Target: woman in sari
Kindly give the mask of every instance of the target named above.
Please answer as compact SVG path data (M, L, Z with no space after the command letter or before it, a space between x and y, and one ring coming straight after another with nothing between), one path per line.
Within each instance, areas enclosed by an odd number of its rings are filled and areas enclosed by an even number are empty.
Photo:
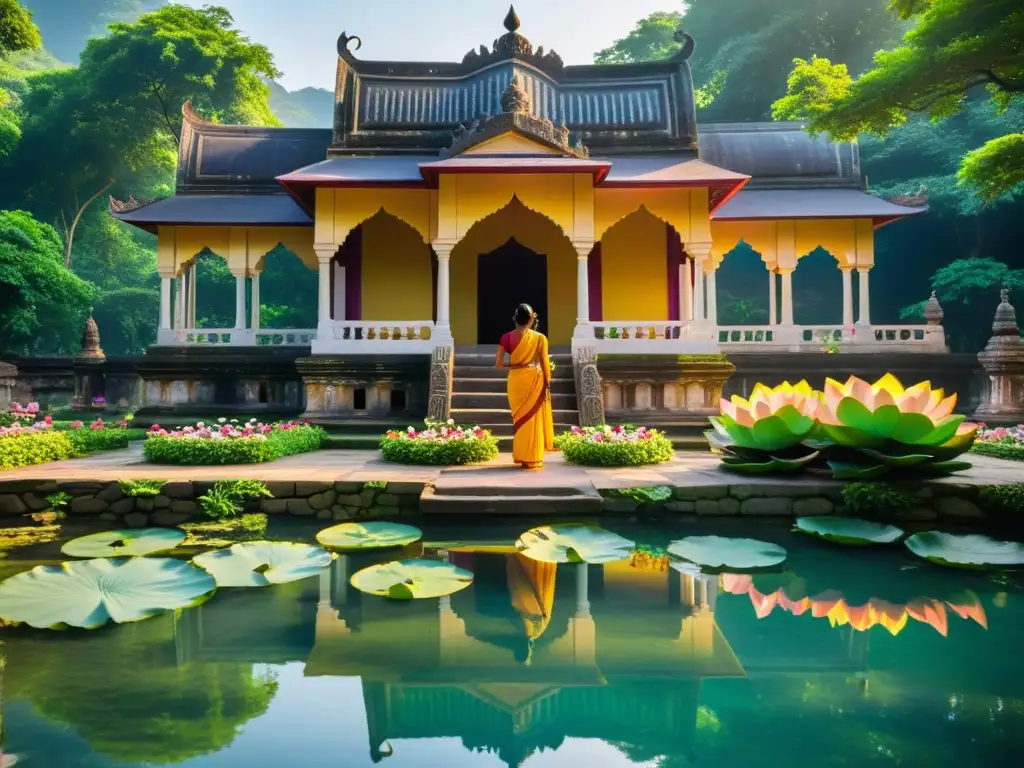
M543 465L544 452L554 451L553 417L550 396L550 368L547 337L533 329L537 318L531 306L521 303L514 312L515 330L505 334L500 341L496 359L496 367L509 369L507 391L514 422L513 460L527 469L538 469ZM508 365L504 358L508 355Z

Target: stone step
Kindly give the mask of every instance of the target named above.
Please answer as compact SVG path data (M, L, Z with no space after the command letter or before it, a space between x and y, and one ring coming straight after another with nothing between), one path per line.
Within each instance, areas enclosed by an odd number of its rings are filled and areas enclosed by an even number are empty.
M568 489L574 492L570 495L550 495L539 489L532 495L510 494L508 488L492 489L492 493L483 494L489 489L476 489L481 495L440 493L434 488L427 487L420 498L420 512L424 514L482 514L533 515L595 515L601 512L603 504L601 496L595 491Z
M470 394L483 393L500 393L504 395L507 391L507 382L504 376L499 377L477 378L460 376L458 370L453 380L453 392ZM553 379L551 383L551 394L561 394L572 395L575 399L575 382L571 379Z
M464 378L489 379L499 379L505 381L509 372L505 369L499 369L494 366L492 361L491 365L461 364L455 363L453 377ZM574 381L574 375L570 365L563 366L558 364L552 377L552 381Z
M451 416L458 424L471 424L476 425L501 423L507 419L511 424L511 409L507 408L476 409L468 408L451 409ZM552 409L553 419L556 424L571 424L578 423L578 412L574 409Z
M508 398L505 391L495 392L485 392L469 390L465 391L456 388L451 405L454 410L476 409L499 410L508 410ZM553 408L560 410L576 410L576 398L574 394L562 393L553 393L551 397Z

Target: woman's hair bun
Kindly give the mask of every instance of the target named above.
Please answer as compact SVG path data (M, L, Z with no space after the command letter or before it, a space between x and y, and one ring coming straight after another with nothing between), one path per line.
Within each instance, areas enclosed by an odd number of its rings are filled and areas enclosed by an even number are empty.
M514 314L514 320L519 325L526 325L534 316L533 308L529 304L521 303L516 308Z

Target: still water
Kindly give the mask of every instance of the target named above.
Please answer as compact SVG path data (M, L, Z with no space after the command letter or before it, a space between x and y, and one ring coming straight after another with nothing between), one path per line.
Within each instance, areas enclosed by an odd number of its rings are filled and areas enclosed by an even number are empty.
M90 632L3 631L2 712L3 754L30 768L102 768L181 765L190 768L335 766L404 768L570 767L783 766L1018 766L1024 738L1024 593L1018 580L923 565L901 550L837 549L791 535L782 527L746 524L742 533L783 544L792 554L783 572L764 575L680 573L659 557L657 548L676 536L738 531L610 527L652 548L622 562L600 566L536 564L508 550L516 531L449 529L427 529L423 547L475 572L474 586L447 598L396 603L361 594L347 584L353 571L384 558L342 556L318 578L265 589L223 590L203 606L172 616Z

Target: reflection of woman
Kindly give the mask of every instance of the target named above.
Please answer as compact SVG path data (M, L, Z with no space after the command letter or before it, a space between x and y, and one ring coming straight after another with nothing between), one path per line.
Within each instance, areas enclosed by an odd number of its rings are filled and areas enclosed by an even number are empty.
M503 335L497 352L496 363L497 368L509 368L507 391L514 422L513 460L529 470L542 467L544 451L554 451L553 417L549 390L551 373L548 355L548 339L533 329L537 318L531 307L521 303L514 312L515 330ZM510 364L505 364L506 353Z
M556 565L533 560L518 553L507 557L507 572L508 584L513 606L520 615L527 638L528 648L523 660L528 666L532 660L533 643L545 632L551 617L555 589Z

